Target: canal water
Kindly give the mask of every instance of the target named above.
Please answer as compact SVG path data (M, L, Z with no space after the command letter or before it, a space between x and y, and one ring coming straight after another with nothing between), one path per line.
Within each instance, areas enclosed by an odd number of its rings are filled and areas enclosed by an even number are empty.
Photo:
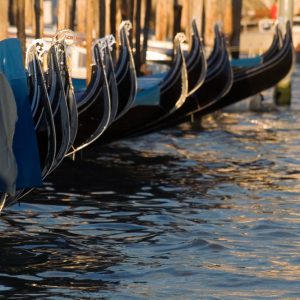
M68 160L46 181L45 187L31 194L18 205L8 208L0 218L0 299L51 299L55 300L80 299L300 299L300 71L296 70L293 81L293 105L288 109L272 110L261 112L230 112L207 118L203 123L204 129L196 124L188 124L133 140L124 141L101 148L86 151L74 161ZM270 92L265 95L266 107L270 99Z

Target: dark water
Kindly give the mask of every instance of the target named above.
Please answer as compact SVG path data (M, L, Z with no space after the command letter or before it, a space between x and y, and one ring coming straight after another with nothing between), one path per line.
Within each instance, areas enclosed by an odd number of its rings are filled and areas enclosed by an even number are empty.
M0 266L0 298L7 299L236 299L300 299L300 96L300 77L297 71L294 80L293 106L289 109L264 113L226 113L215 119L211 118L205 122L205 130L188 125L87 152L76 162L67 160L45 184L45 188L37 191L23 200L20 206L16 205L6 211L0 218L1 243Z

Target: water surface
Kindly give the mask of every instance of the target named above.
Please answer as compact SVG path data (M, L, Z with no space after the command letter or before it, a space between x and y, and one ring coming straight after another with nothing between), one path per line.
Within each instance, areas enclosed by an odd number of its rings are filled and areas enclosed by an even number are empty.
M124 141L105 147L86 151L74 162L67 160L47 181L44 188L36 191L1 215L0 222L1 239L0 274L0 298L7 299L213 299L300 299L300 291L300 88L300 76L295 72L293 104L291 108L267 112L226 113L206 120L202 130L198 124L188 124L133 140Z

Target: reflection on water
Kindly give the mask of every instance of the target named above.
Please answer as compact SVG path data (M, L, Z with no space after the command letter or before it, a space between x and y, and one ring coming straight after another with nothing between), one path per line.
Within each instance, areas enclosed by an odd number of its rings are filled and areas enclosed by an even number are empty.
M300 117L296 99L300 98L296 89L293 109L263 113L228 113L204 121L205 131L189 124L134 140L120 142L104 148L88 150L74 162L67 160L47 181L44 188L29 195L22 203L7 210L0 218L1 241L0 270L0 298L7 299L247 299L272 299L276 298L295 299L300 297Z

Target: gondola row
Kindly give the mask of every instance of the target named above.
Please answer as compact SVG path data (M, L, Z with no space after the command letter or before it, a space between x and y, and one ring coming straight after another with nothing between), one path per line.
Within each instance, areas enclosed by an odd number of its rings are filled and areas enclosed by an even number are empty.
M9 167L0 170L0 189L1 195L0 210L12 204L28 193L32 188L41 185L43 179L53 171L66 156L73 156L80 150L92 144L102 145L125 138L138 136L182 123L194 118L198 118L221 109L273 86L290 72L294 59L294 51L292 42L291 27L287 22L284 37L277 27L271 46L260 58L259 63L244 66L241 59L239 63L231 61L227 50L226 39L219 26L215 26L215 43L210 55L206 58L203 44L194 20L192 24L193 37L189 53L185 54L182 48L185 39L182 33L176 35L174 41L174 53L172 63L167 72L140 77L136 76L132 51L128 37L131 26L130 22L125 21L121 23L119 34L120 46L118 61L113 62L111 52L115 41L113 35L95 41L92 49L94 60L88 85L83 81L72 78L68 62L68 42L73 33L67 30L57 33L48 49L43 40L37 40L28 48L26 56L26 70L22 64L21 47L17 39L10 39L0 42L0 53L2 63L0 70L4 75L3 85L13 90L9 94L11 99L13 94L17 107L16 128L4 122L4 108L2 112L1 129L3 138L0 147L6 155L1 157L14 157ZM14 104L3 106L9 101L3 98L1 106L11 112ZM21 115L26 115L28 120L22 121ZM13 144L9 137L13 136ZM9 156L7 152L15 154Z

